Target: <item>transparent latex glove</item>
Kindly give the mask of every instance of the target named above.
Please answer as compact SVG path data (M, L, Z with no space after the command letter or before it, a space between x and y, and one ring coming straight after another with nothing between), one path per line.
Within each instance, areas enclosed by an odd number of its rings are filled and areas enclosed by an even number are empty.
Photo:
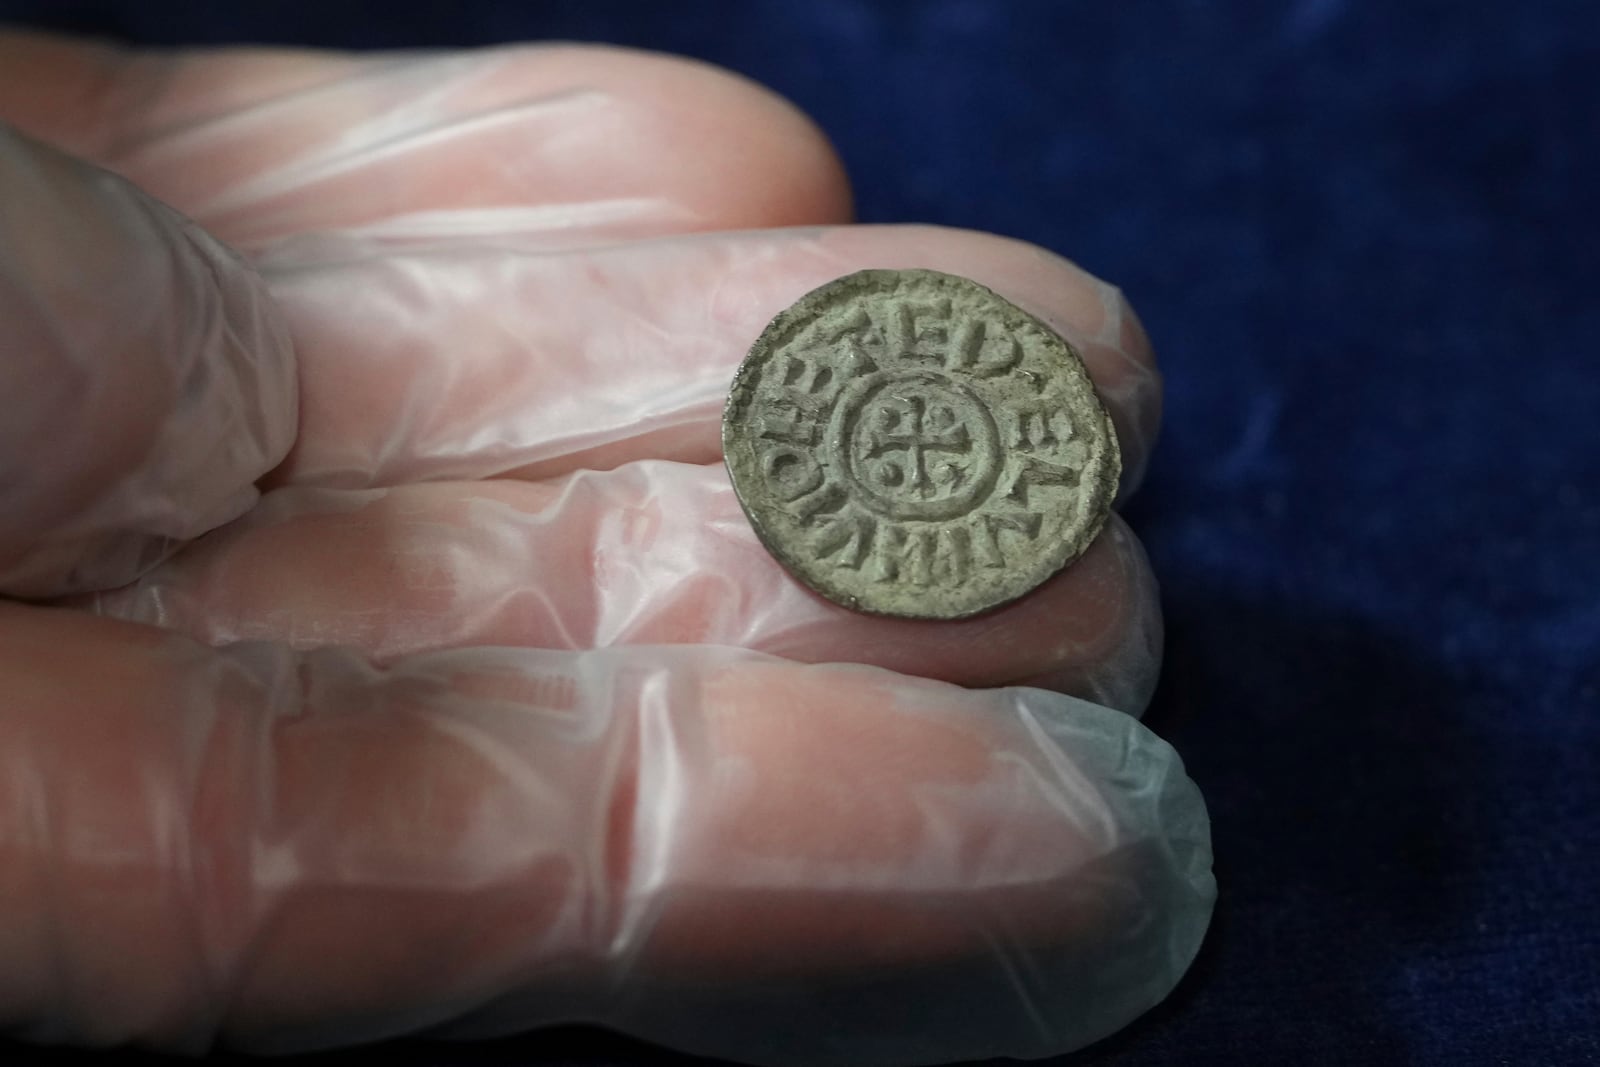
M1155 590L1137 540L1116 520L1081 562L1024 602L977 620L935 625L854 616L804 593L760 550L717 461L718 414L732 369L767 318L817 283L867 266L928 267L971 275L1045 318L1082 347L1120 431L1132 491L1158 420L1159 383L1146 340L1117 291L1035 247L980 234L917 227L848 227L848 192L830 150L800 115L750 84L681 60L582 47L371 57L256 51L136 55L56 38L0 37L0 398L0 1028L42 1042L291 1051L412 1034L470 1037L588 1021L690 1051L770 1064L906 1064L1059 1053L1114 1031L1164 996L1196 953L1214 898L1205 807L1173 751L1138 723L1161 654Z

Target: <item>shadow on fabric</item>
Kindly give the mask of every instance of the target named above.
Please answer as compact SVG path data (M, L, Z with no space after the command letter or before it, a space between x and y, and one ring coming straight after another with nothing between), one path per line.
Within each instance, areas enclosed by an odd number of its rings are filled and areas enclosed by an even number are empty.
M1493 755L1454 714L1474 686L1358 621L1233 600L1214 590L1183 584L1167 587L1168 658L1148 723L1177 746L1209 801L1220 893L1212 929L1193 967L1168 1000L1128 1029L1064 1061L1076 1064L1409 1063L1430 1040L1416 1025L1427 978L1414 970L1420 960L1448 959L1476 922L1479 886L1499 849L1472 812L1482 801L1481 775Z

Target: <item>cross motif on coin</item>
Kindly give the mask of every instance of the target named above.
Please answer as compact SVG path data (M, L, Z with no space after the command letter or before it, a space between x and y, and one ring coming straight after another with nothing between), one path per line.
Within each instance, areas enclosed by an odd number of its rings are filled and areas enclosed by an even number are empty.
M723 420L723 452L733 488L761 543L805 586L846 609L900 618L960 619L992 610L1028 593L1082 555L1102 529L1119 486L1120 458L1115 431L1078 352L1046 324L976 282L935 271L866 270L830 281L778 314L756 339L733 380Z
M868 433L868 455L874 458L893 452L905 452L903 479L925 500L934 492L928 470L929 453L964 453L970 451L971 441L967 428L948 405L941 403L929 405L923 396L887 397L881 402Z

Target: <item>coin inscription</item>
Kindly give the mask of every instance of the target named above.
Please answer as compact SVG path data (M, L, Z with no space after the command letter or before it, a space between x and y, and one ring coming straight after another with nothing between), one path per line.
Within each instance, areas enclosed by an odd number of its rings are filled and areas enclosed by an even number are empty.
M1113 429L1077 352L1039 320L968 279L924 270L869 270L840 278L808 294L776 317L757 340L734 379L723 421L724 453L735 490L762 543L798 578L829 599L860 611L914 618L959 618L990 610L1020 597L1080 556L1104 523L1120 474L1120 456Z

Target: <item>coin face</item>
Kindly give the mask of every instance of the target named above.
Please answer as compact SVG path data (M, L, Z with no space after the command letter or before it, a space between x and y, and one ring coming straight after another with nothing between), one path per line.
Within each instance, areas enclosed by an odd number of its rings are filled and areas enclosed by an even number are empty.
M724 416L723 451L735 490L762 544L802 582L829 599L858 611L909 618L952 619L981 613L1017 599L1079 557L1104 524L1120 476L1120 453L1111 424L1078 354L1042 322L969 279L923 270L868 270L837 279L803 297L768 324L735 375Z

